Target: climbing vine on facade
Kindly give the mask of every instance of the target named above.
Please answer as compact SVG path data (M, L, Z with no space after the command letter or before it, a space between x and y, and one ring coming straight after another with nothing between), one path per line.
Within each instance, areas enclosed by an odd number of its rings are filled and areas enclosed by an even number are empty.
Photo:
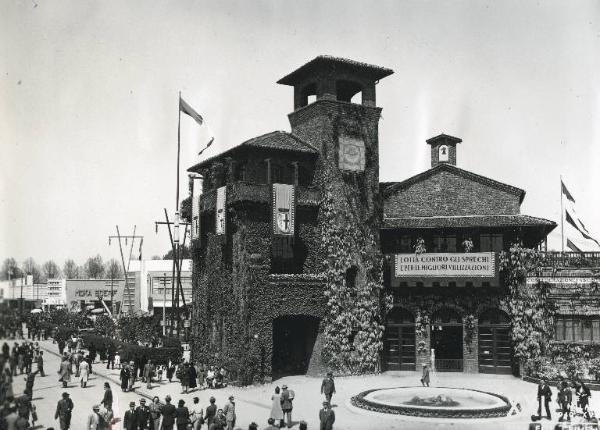
M383 321L382 309L390 309L382 292L382 256L371 251L377 248L374 237L367 230L357 229L348 204L340 201L339 196L344 194L335 191L335 187L327 187L321 206L322 226L322 243L327 255L324 264L326 283L325 294L328 310L324 320L324 338L323 359L331 368L344 373L359 373L379 370L379 354L382 349Z
M553 336L554 330L555 305L549 300L549 289L547 285L539 281L532 283L526 283L527 276L538 273L541 259L538 252L532 249L524 248L520 243L514 243L508 251L500 254L500 271L509 290L509 296L507 302L512 324L512 329L511 333L515 355L524 363L535 359L546 352L546 348Z

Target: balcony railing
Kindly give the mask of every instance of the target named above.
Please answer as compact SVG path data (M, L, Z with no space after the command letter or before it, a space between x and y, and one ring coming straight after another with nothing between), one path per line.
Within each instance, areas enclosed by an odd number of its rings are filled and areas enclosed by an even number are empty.
M435 359L435 370L442 372L462 372L463 368L463 359Z
M600 268L600 252L542 252L542 267L551 268Z

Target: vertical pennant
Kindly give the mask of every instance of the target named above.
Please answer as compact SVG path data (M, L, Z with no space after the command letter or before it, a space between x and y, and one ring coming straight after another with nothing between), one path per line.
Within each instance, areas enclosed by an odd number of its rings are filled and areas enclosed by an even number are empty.
M202 194L202 177L192 177L192 216L191 235L191 239L195 240L200 238L200 197Z
M275 235L293 236L295 232L295 189L293 185L283 184L273 184L272 194L273 216L273 231Z
M215 230L217 235L224 235L226 227L226 186L223 186L217 189L216 214L216 226Z

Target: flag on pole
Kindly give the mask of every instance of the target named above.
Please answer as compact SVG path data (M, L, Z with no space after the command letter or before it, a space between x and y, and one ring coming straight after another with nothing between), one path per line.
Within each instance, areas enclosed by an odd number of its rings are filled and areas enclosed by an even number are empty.
M208 142L203 149L200 150L197 155L201 155L206 149L211 146L214 141L214 136L210 128L202 116L194 109L180 96L179 101L179 110L194 119L200 126L204 125L206 126L210 136L211 136Z
M203 117L194 110L184 99L180 97L179 102L180 111L186 114L192 118L200 125L201 125L205 122L204 121Z
M562 214L562 220L564 221L565 233L565 246L576 252L595 251L600 250L600 242L592 236L579 218L575 209L575 200L573 196L569 191L561 178L561 192L567 201Z
M561 189L563 194L567 199L573 203L575 203L575 199L572 196L570 192L569 192L561 178Z

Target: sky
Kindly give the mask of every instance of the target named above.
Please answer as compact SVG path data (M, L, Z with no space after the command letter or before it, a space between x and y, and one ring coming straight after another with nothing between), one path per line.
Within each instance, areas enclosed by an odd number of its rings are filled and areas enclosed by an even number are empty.
M164 220L164 207L172 217L175 205L178 93L204 117L216 140L204 154L208 157L252 137L275 130L290 130L287 115L293 108L293 89L275 83L278 79L320 54L345 57L391 68L396 72L377 84L377 104L383 108L380 124L380 181L402 180L431 167L426 139L443 132L464 139L458 148L457 166L527 190L521 212L560 222L560 174L577 202L577 213L591 232L600 237L600 95L600 2L596 1L302 1L166 1L8 0L0 3L0 258L33 258L40 264L51 258L61 265L69 257L82 265L89 256L100 254L104 259L119 258L118 242L107 243L118 225L122 234L143 234L143 257L165 254L171 245L164 227L155 232L154 220ZM194 149L206 142L210 132L187 117L182 117L181 199L187 196L186 168L195 163ZM550 239L550 247L560 247L560 225Z

